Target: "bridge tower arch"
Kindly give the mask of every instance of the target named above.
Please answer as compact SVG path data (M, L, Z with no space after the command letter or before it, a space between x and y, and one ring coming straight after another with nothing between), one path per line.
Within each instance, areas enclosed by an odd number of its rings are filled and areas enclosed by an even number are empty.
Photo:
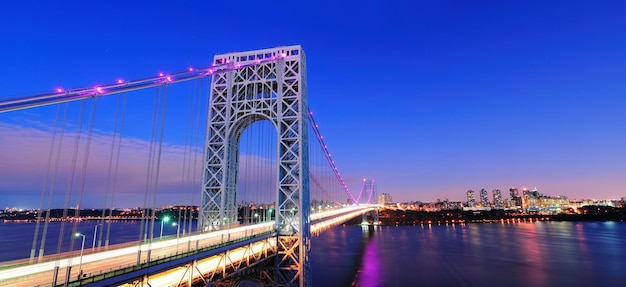
M277 286L307 286L310 281L309 249L310 251L308 136L308 126L305 55L300 46L289 46L261 50L223 54L214 56L214 65L228 64L230 71L217 73L212 77L203 174L199 227L202 231L225 230L237 222L237 203L236 199L239 150L239 142L242 132L252 123L262 120L269 120L277 129L277 170L276 211L277 251L274 280Z

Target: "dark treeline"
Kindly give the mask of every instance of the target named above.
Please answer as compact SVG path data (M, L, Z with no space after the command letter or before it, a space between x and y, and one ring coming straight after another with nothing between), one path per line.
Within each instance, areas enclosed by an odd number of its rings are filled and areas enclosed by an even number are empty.
M147 209L128 209L124 210L110 209L82 209L78 210L74 209L51 209L48 216L48 210L40 212L36 210L11 210L9 211L5 210L0 212L0 220L15 221L35 221L39 217L43 220L48 217L55 222L64 218L67 220L74 220L78 211L78 217L82 220L97 220L102 219L103 214L105 218L110 218L114 220L139 220L143 218L150 218L152 214L157 219L168 217L168 220L177 221L179 217L183 219L189 218L191 212L192 219L197 219L198 214L197 207L192 206L184 207L176 207L157 210ZM143 216L144 212L147 216Z
M379 213L379 219L382 225L409 225L429 223L473 222L496 221L509 219L532 220L575 221L626 221L626 208L619 208L607 206L585 206L578 209L576 213L565 213L552 215L532 214L525 214L514 211L501 210L479 211L445 210L433 212L426 211L404 210L381 209ZM179 208L175 207L152 211L152 209L114 210L104 209L105 218L110 215L112 219L121 220L134 220L141 219L144 211L148 216L154 214L155 218L160 219L166 217L173 222L183 219L189 219L189 211L193 220L197 220L198 214L197 207L187 207ZM15 221L35 221L38 215L37 210L29 210L25 211L0 211L0 220ZM79 216L82 220L102 219L103 209L80 209ZM274 219L271 213L267 214L268 210L264 213L259 213L259 219L254 217L254 211L239 211L241 218L248 218L254 221L265 221ZM49 217L53 220L61 220L65 211L62 209L51 209ZM74 220L76 210L68 208L66 220ZM361 217L353 219L350 223L361 223ZM373 216L368 215L368 220L373 223ZM45 211L40 214L42 219L46 217ZM247 217L241 213L248 214Z
M407 225L435 223L470 222L485 222L507 220L541 220L564 221L626 221L626 208L618 208L606 206L586 206L578 209L578 213L567 213L550 215L534 214L525 214L513 211L501 210L479 211L445 210L433 212L424 211L381 209L379 212L379 219L381 224L386 225ZM357 224L361 223L362 218L356 218L349 223ZM369 213L368 221L373 223L373 217Z

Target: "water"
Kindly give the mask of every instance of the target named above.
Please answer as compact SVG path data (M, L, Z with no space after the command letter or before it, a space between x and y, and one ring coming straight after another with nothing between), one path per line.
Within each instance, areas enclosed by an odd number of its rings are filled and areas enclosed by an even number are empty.
M535 222L531 223L497 223L409 226L385 226L374 228L363 228L359 226L341 226L333 228L312 239L311 258L313 273L313 286L350 286L355 282L356 286L366 287L383 286L508 286L621 286L626 278L626 222ZM29 257L35 223L0 223L0 262ZM137 240L140 222L113 222L111 232L111 243ZM91 247L96 222L81 222L77 229L86 235L86 248ZM49 230L52 235L47 242L46 253L55 252L60 223L52 223ZM177 228L165 225L164 235L176 235ZM68 223L65 238L69 238L72 226ZM160 225L155 226L155 236L159 237Z
M0 262L20 259L29 258L31 250L36 223L10 222L0 222ZM136 241L140 238L141 221L117 221L111 223L110 227L109 244L113 244ZM96 239L96 247L101 239L100 245L105 245L106 232L107 224L102 225L97 221L84 221L77 223L76 231L85 235L85 249L90 248L94 245L93 239L95 231L99 232ZM59 237L59 232L62 227L62 222L51 222L48 227L44 250L45 255L53 254L57 252ZM61 250L66 251L70 250L70 241L74 239L74 246L73 250L80 250L82 242L82 237L73 237L73 222L66 222L65 224ZM171 223L163 225L163 236L175 236L177 232L183 233L183 227L172 226ZM153 232L155 239L160 236L161 226L157 220ZM43 225L40 223L38 241L36 247L37 251L40 247ZM193 227L195 231L195 221ZM95 229L98 224L98 230Z
M535 222L531 223L488 223L459 225L389 226L366 229L356 226L344 226L329 230L312 240L312 253L314 286L350 286L354 280L357 286L367 287L380 286L593 286L622 286L626 279L626 222Z

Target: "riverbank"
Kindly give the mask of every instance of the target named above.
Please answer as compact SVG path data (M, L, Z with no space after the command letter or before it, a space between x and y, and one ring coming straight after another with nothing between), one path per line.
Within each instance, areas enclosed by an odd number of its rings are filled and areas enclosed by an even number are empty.
M541 221L626 221L626 208L617 208L601 206L590 206L579 209L580 213L544 215L545 214L523 214L516 212L501 210L477 211L447 210L432 212L426 211L404 210L380 209L379 214L380 225L405 225L428 224L463 223L496 222L516 222ZM355 218L349 224L360 224L363 218ZM372 224L374 219L372 215L368 215L368 221Z

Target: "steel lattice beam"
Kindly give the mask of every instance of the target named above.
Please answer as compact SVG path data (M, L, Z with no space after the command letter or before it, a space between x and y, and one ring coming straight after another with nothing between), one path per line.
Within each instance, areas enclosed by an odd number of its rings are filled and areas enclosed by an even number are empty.
M207 132L200 221L201 230L207 231L225 229L237 221L237 179L239 155L239 139L246 128L253 123L262 120L269 120L275 126L277 133L277 158L276 225L278 247L275 268L275 282L277 286L306 286L310 280L308 254L310 249L309 204L308 127L308 112L306 89L305 56L300 46L290 46L261 50L215 55L214 65L229 65L236 68L228 72L217 74L212 78L208 125Z

